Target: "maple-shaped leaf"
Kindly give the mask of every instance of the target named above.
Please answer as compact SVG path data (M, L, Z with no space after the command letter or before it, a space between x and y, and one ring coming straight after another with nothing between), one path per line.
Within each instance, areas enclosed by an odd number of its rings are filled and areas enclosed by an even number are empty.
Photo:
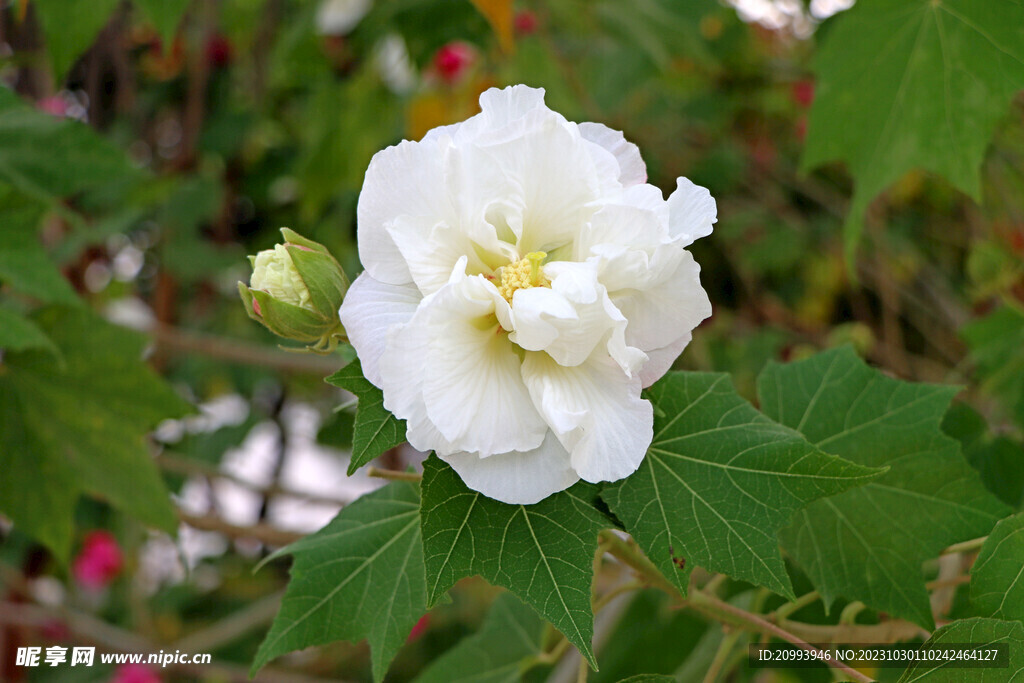
M852 9L837 16L830 31L823 36L814 67L818 77L802 166L806 170L828 161L845 160L855 180L855 190L846 229L848 254L859 239L865 209L873 198L912 168L935 172L978 201L980 197L980 166L999 119L1009 116L1010 101L1024 86L1024 4L1019 0L859 0Z

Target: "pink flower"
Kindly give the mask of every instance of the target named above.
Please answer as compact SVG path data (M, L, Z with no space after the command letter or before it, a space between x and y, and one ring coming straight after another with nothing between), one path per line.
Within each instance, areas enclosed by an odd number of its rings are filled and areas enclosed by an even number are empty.
M161 683L160 677L149 667L139 664L125 664L117 667L109 683Z
M412 642L420 638L429 627L430 623L430 617L429 613L423 615L414 626L408 636L406 642Z
M811 106L814 98L815 89L814 82L809 79L803 79L792 84L791 91L791 95L794 102L799 106L803 108L807 108Z
M67 107L64 99L59 96L55 95L40 99L36 102L36 106L41 110L54 116L61 117L65 116Z
M514 27L517 33L521 35L529 35L535 32L538 26L539 22L536 14L528 10L521 10L515 14L514 21Z
M104 588L119 574L123 566L123 556L115 538L111 533L101 530L88 532L84 540L82 549L74 561L72 569L76 581L87 589L97 590Z
M476 50L469 44L462 42L455 41L446 44L437 50L433 59L433 66L444 81L450 84L459 80L466 72L476 59Z

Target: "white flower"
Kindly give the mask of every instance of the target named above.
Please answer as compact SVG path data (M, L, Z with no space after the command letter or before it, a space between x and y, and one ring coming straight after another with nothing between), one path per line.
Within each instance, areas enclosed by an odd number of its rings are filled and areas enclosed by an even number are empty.
M346 35L352 31L372 7L372 0L322 0L316 15L316 24L319 33L327 35Z
M258 252L255 257L251 257L253 268L250 285L254 289L268 292L275 299L309 310L314 310L308 289L302 278L296 269L286 246L278 243L273 249Z
M669 200L646 181L646 170L637 148L617 132L597 123L573 124L543 104L543 90L517 86L486 91L480 98L482 112L461 123L432 130L419 142L406 141L378 153L370 163L358 204L358 251L366 270L352 285L339 313L368 380L383 390L385 407L407 422L408 441L419 450L433 450L456 470L469 487L504 503L534 503L578 481L616 481L637 470L652 439L652 407L640 391L661 377L690 340L692 329L712 312L699 280L699 267L685 247L712 230L717 208L708 191L680 178Z

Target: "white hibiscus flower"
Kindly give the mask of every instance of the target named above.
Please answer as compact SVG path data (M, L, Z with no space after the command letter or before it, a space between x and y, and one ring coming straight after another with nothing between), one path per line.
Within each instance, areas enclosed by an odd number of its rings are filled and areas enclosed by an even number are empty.
M358 206L358 245L365 272L353 283L339 313L368 380L383 390L385 407L407 422L408 441L419 450L433 450L453 467L469 487L505 503L532 504L579 481L616 481L637 470L652 439L652 407L640 391L661 377L690 340L692 329L712 312L699 280L699 267L685 247L712 231L717 206L708 191L681 177L667 202L657 187L646 184L646 170L637 148L619 133L597 123L575 124L543 105L544 90L517 86L486 91L480 98L482 112L461 123L432 130L419 142L406 141L377 153L369 165Z

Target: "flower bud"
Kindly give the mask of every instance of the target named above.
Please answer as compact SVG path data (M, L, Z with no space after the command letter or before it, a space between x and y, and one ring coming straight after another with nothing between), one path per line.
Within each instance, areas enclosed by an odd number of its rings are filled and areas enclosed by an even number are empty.
M239 291L249 316L277 335L308 344L307 348L313 352L332 352L339 340L345 339L345 333L338 317L338 311L349 285L348 280L339 264L323 245L306 239L286 228L281 228L285 242L248 258L254 267L249 286L239 282Z

